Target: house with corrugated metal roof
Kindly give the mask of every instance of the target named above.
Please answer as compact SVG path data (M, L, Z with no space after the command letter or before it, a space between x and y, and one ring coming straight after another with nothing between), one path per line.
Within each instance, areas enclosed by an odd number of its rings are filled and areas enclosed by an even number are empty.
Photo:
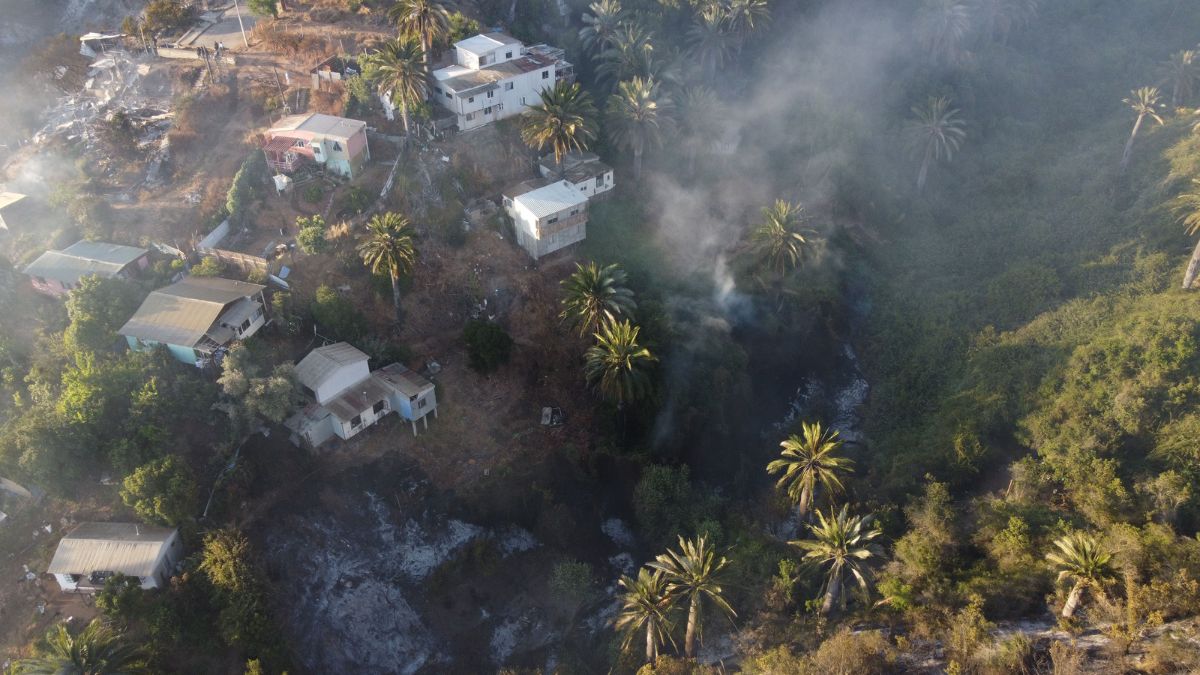
M136 351L148 350L163 344L179 361L199 366L211 363L215 356L226 351L231 343L251 336L266 324L264 286L222 278L189 276L169 286L152 292L118 333L126 338L130 348Z
M352 178L359 174L370 157L370 153L365 122L321 113L286 116L265 133L264 151L268 164L274 171L288 173L295 171L305 161L314 162L341 176Z
M393 411L411 423L415 436L417 420L428 427L427 414L436 412L437 405L434 385L430 381L400 364L391 364L372 373L369 368L369 356L347 343L339 342L314 349L295 366L295 377L311 402L285 422L285 427L292 431L294 442L316 448L334 437L349 440Z
M103 242L81 240L63 250L48 250L26 267L23 273L29 276L35 289L43 293L58 297L79 286L80 280L87 276L98 276L106 278L130 278L149 264L149 251L146 249Z
M512 219L518 244L536 260L548 254L585 239L586 233L588 195L565 180L530 180L517 185L503 192L503 203L505 210Z
M62 538L46 571L54 576L62 590L92 593L102 590L107 579L118 573L137 578L144 590L166 587L172 571L181 558L182 543L176 529L129 523L106 523L84 522Z

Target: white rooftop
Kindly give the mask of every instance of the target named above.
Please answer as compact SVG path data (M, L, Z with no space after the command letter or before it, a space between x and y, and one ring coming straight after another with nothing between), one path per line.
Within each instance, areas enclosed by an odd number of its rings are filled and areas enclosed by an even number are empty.
M349 344L344 342L340 342L314 349L298 363L295 369L295 375L298 381L311 389L316 390L338 371L345 366L368 361L368 355Z
M130 576L145 577L152 575L156 565L175 533L174 529L128 523L81 523L77 528L63 537L47 570L50 574L79 574L86 575L96 571L119 572Z
M541 218L587 202L587 196L565 181L557 181L537 189L521 194L513 199L514 205L520 205L529 211L537 218Z
M502 33L492 33L487 35L481 34L457 42L454 46L458 48L476 55L485 55L490 53L496 49L507 44L521 44L518 40Z

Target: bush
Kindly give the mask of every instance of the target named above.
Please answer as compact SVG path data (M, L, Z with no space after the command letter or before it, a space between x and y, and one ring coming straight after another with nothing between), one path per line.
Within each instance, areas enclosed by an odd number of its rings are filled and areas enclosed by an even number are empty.
M307 186L303 191L302 194L304 200L310 203L316 203L320 201L323 195L323 190L320 185L314 185L316 184Z
M202 259L200 263L192 267L190 271L191 275L199 277L218 277L223 275L225 271L224 265L218 258L211 256L207 256Z
M469 366L480 373L490 373L509 361L513 340L498 324L480 319L468 321L463 336L467 346Z
M138 469L124 480L121 496L126 505L132 507L139 517L143 520L173 527L195 516L198 497L198 489L191 472L185 463L174 455L168 455Z
M321 216L315 215L311 217L299 217L296 222L299 232L297 236L297 243L303 252L311 255L323 252L328 246L326 223Z
M367 332L367 323L365 318L350 301L341 296L335 289L327 285L322 285L317 289L312 307L312 316L318 327L318 331L329 338L356 342Z
M690 531L695 520L693 512L694 501L688 466L675 467L659 465L653 465L646 468L633 491L633 505L636 521L641 532L655 545L672 544L677 535L684 535Z

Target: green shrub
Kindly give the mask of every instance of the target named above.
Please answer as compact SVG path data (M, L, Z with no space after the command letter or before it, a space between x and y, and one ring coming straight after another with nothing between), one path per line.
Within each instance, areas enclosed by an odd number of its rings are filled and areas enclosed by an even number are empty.
M327 338L356 342L367 332L367 323L365 318L348 299L344 298L338 291L327 285L321 285L316 291L311 310L319 332Z
M225 266L220 260L212 256L205 256L200 263L192 267L190 271L191 275L199 277L221 277L225 272Z
M304 188L302 194L304 201L311 203L316 203L320 201L323 196L324 192L321 186L316 184L312 184Z
M463 337L467 346L469 367L479 372L488 374L509 361L513 340L498 324L480 319L476 319L468 322L464 330Z

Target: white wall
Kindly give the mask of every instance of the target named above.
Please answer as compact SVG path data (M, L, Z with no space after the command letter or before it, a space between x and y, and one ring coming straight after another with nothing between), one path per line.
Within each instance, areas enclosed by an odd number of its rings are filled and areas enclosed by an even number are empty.
M342 366L331 375L314 393L318 403L323 404L332 399L338 394L347 388L370 377L370 373L367 360Z
M555 85L556 77L555 67L551 65L539 70L521 74L498 82L498 88L491 91L491 98L485 92L474 96L473 102L467 98L461 98L456 94L453 101L435 93L435 98L444 106L458 113L458 127L463 131L479 127L491 122L521 114L527 108L540 102L540 92ZM490 107L492 112L483 112ZM472 116L471 120L466 119L468 114Z
M373 407L376 402L372 402L370 407L360 413L362 423L359 427L354 427L348 422L343 422L335 417L333 419L334 432L341 438L345 440L351 438L366 429L374 425L377 421L391 412L391 401L385 397L385 407L377 414L374 413Z

